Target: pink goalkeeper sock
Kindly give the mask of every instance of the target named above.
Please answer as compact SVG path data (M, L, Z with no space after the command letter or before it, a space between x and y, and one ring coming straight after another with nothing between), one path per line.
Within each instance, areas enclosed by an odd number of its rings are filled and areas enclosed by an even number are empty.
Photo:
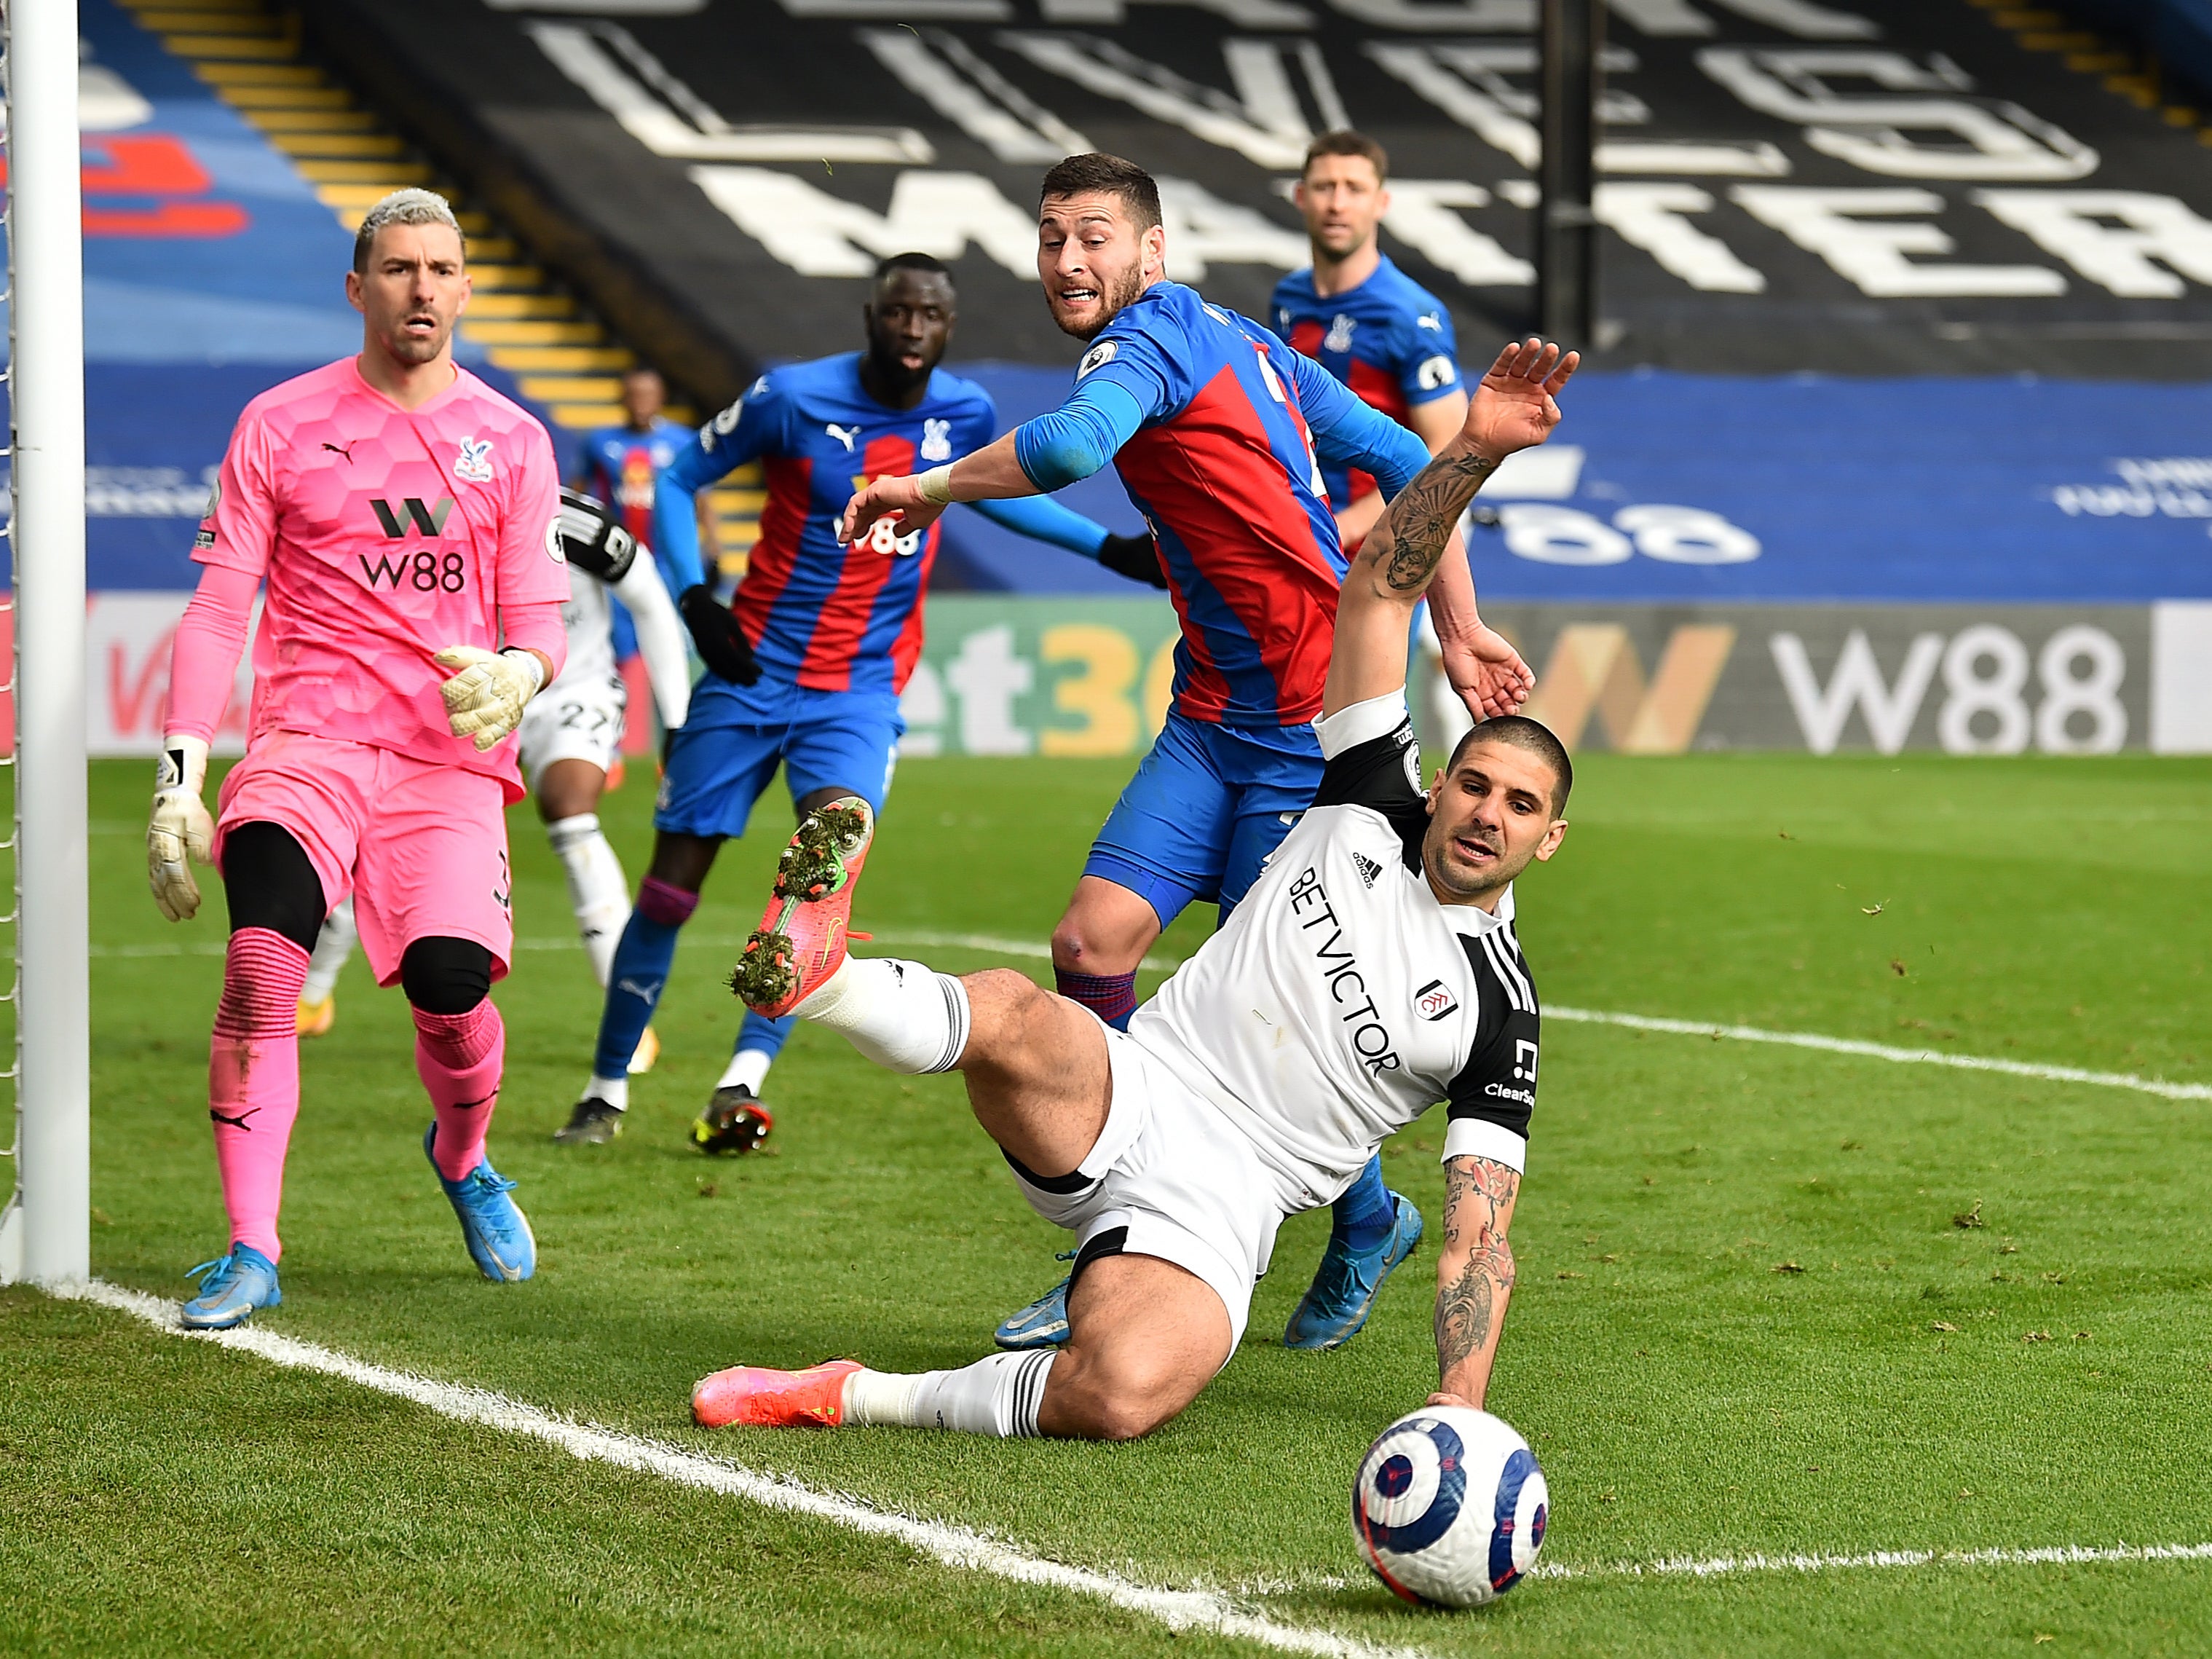
M250 927L233 933L228 940L223 986L211 1040L209 1072L210 1112L232 1241L250 1245L275 1262L282 1253L276 1229L287 1148L299 1105L297 1006L308 965L309 955L292 940L271 930Z
M450 1016L412 1009L417 1035L416 1063L437 1116L433 1158L441 1174L449 1181L466 1176L483 1158L486 1133L495 1106L504 1056L504 1024L494 1003L488 997L465 1013Z

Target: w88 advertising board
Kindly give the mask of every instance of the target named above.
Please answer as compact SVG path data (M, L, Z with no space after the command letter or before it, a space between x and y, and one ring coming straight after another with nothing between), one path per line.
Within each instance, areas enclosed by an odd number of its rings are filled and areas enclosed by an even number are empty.
M1495 605L1486 612L1539 672L1532 708L1574 749L1658 754L1732 749L1884 751L1924 748L1960 754L2212 753L2212 601L2136 605ZM932 602L926 651L902 697L903 756L1115 757L1139 754L1161 726L1172 685L1176 619L1164 601L1073 596L951 596ZM106 592L91 599L88 741L95 755L153 754L161 736L171 636L187 596L173 592ZM1415 653L1413 697L1428 742L1447 744L1465 722L1422 653ZM218 747L241 747L251 672L243 663Z

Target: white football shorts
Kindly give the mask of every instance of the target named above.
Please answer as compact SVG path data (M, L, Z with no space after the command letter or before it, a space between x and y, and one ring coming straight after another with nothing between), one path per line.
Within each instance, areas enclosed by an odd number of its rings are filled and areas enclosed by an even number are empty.
M543 769L562 760L582 760L605 771L611 769L620 751L627 698L625 684L616 675L583 676L572 683L564 673L526 706L520 727L520 763L533 789Z
M1232 1327L1231 1352L1245 1334L1254 1284L1267 1271L1280 1219L1273 1182L1249 1139L1211 1103L1135 1040L1102 1024L1109 1050L1113 1095L1108 1120L1094 1148L1075 1171L1048 1180L1008 1160L1031 1207L1042 1218L1078 1235L1078 1271L1101 1254L1138 1254L1168 1261L1201 1279L1221 1297Z

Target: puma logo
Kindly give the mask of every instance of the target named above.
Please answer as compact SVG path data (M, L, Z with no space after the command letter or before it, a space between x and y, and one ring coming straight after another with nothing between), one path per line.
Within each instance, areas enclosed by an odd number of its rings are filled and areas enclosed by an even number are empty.
M262 1109L257 1107L247 1107L234 1117L226 1115L211 1106L210 1109L210 1119L216 1123L228 1125L242 1132L251 1133L250 1125L245 1121Z
M344 459L350 462L350 444L342 447L325 441L321 443L322 450L338 453Z

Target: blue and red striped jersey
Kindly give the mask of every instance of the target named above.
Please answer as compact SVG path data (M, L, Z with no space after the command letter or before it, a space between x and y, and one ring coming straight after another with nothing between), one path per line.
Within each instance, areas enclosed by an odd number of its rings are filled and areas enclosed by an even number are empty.
M690 428L663 417L656 417L648 431L639 433L623 424L590 431L582 442L574 471L570 475L588 493L616 510L620 523L634 538L649 545L653 543L652 517L655 476L694 440Z
M1259 325L1206 302L1191 288L1162 280L1123 309L1097 337L1078 369L1078 383L1097 377L1126 390L1141 406L1145 418L1114 458L1118 473L1157 536L1183 631L1176 658L1175 706L1189 718L1246 728L1304 725L1319 714L1339 590L1346 568L1288 346Z
M1464 389L1456 361L1455 337L1449 313L1439 301L1383 257L1373 275L1354 289L1327 297L1316 294L1310 268L1289 274L1276 285L1272 302L1275 331L1302 353L1320 363L1366 403L1404 425L1413 407ZM1370 473L1323 463L1331 504L1339 510L1376 487Z
M909 475L958 459L988 444L996 434L996 409L981 386L942 370L933 371L923 399L912 410L891 410L869 395L859 379L860 353L849 353L775 368L707 425L663 473L661 534L681 538L675 497L688 514L691 496L739 465L762 459L767 483L757 539L731 605L763 671L763 679L815 690L898 693L912 673L923 644L923 599L942 525L900 537L888 522L849 547L836 539L838 522L852 494L875 477Z

